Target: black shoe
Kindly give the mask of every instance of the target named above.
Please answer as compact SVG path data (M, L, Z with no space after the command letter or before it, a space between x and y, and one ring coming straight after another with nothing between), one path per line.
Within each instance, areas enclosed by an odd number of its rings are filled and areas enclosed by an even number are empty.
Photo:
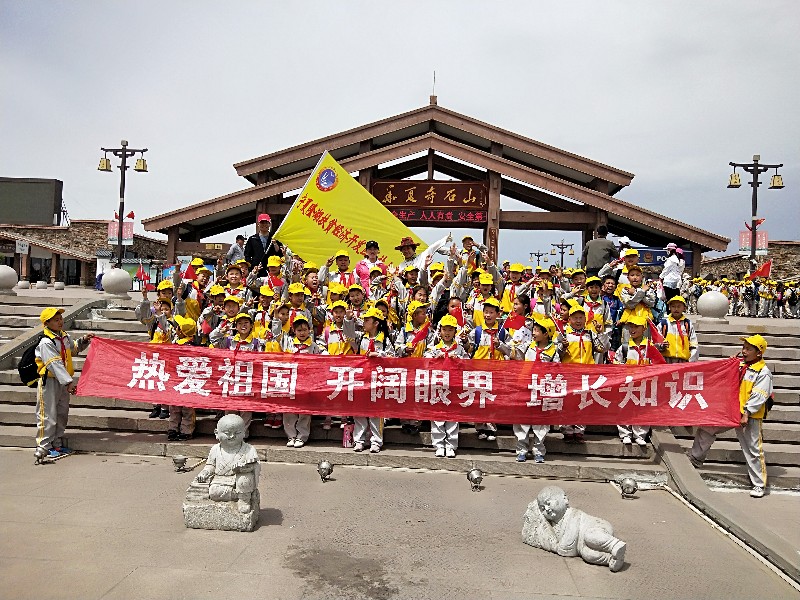
M149 418L153 419L159 417L161 411L161 407L158 405L154 405L154 406L150 414L149 413Z
M407 433L410 435L417 435L420 433L420 429L418 425L409 424L407 427Z
M159 413L158 418L162 419L166 419L169 418L169 410L166 408L161 408Z
M177 436L177 440L180 441L184 441L192 439L193 435L192 433L186 434L182 433L178 433Z
M167 433L167 437L168 441L176 441L180 439L180 436L178 432L174 430L169 430Z

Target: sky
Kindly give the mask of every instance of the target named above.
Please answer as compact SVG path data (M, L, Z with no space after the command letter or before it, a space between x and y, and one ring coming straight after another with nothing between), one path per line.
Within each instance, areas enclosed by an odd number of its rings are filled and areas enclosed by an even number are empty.
M129 172L125 209L136 212L137 232L144 233L139 220L249 187L249 183L235 174L232 164L427 105L436 70L436 95L441 106L635 174L632 184L618 194L619 198L733 239L726 253L736 253L738 232L750 218L750 186L727 190L730 162L748 162L758 153L766 163L783 163L784 190L760 189L758 211L771 240L800 240L800 120L797 108L800 85L800 2L611 1L539 2L405 1L271 2L149 1L132 2L0 0L0 176L61 179L70 218L111 219L118 203L119 175L97 172L101 146L113 147L126 138L134 148L147 147L148 174ZM530 251L546 250L563 239L580 247L580 233L500 231L500 257L528 263ZM442 230L414 229L428 242L442 236ZM238 230L207 241L232 241ZM504 198L501 208L518 209L520 204Z

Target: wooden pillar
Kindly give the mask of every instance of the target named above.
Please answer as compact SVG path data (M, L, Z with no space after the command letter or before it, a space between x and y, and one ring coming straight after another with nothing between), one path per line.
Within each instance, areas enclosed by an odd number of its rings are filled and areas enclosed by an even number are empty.
M29 280L29 275L31 270L30 255L30 251L28 254L20 256L20 269L19 271L21 280Z
M696 277L700 276L701 270L702 255L702 251L701 247L696 244L692 244L690 249L692 250L693 256L693 263L691 269L692 277Z
M52 253L51 263L50 282L51 284L57 281L59 265L60 261L60 254Z
M375 167L371 167L359 171L357 179L362 186L371 194L371 187L375 174ZM371 151L373 147L372 140L370 139L359 142L359 155L364 154Z
M433 149L429 149L428 152L427 162L428 172L427 176L428 180L434 180L434 154L435 154Z
M179 226L173 226L168 229L167 234L168 238L167 242L166 259L167 264L175 264L177 261L177 244L179 240Z
M89 267L88 263L78 260L77 263L77 274L80 286L87 286L87 275Z
M491 259L496 262L498 258L498 251L500 216L500 196L502 183L500 174L493 171L488 171L488 195L487 222L484 231L483 242L488 248ZM503 145L492 141L491 148L491 154L501 157L503 149Z

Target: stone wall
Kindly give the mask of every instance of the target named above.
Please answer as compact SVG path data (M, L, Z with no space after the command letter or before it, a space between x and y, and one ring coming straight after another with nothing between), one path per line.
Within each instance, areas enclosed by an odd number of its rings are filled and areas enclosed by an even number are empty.
M768 260L773 260L771 278L778 280L793 278L797 279L800 274L800 241L769 241L768 246L768 257L757 257L759 266ZM749 271L748 258L737 255L726 257L714 259L704 259L701 268L701 276L707 279L720 279L724 277L738 279Z

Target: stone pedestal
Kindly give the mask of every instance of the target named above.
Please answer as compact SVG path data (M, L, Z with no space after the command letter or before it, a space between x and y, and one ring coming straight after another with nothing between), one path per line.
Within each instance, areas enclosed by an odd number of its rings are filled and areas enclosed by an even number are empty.
M25 279L21 279L17 284L17 289L30 289L30 282Z
M209 499L209 484L192 482L187 490L186 496L183 504L183 511L185 526L189 528L251 532L258 522L260 511L260 496L258 488L251 493L251 510L247 513L242 513L238 511L237 501L219 502Z
M726 324L729 322L724 318L727 314L729 309L729 302L727 297L722 293L715 291L704 292L698 299L697 304L697 310L702 318L698 320L700 322L722 324Z
M63 282L58 282L58 281L53 284L53 289L56 290L64 290L65 288L65 283Z
M0 265L0 294L15 295L13 288L18 284L18 279L16 271L12 268L6 265Z
M38 280L35 285L35 289L41 290L45 290L48 289L48 284L47 282L43 280Z

